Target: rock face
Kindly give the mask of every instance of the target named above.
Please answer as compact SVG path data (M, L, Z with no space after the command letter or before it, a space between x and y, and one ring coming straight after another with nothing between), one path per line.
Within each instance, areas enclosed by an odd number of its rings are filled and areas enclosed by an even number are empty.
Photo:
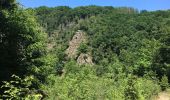
M76 33L73 37L71 41L69 42L69 46L67 50L66 49L66 54L67 54L69 58L76 58L77 56L77 50L79 46L81 43L86 41L85 33L79 30L78 29L78 33L77 31Z
M69 43L69 46L65 53L67 54L68 58L76 59L77 57L77 63L80 64L88 64L92 65L93 64L92 59L92 58L89 53L87 54L83 54L82 52L79 56L77 53L79 52L77 50L82 42L84 43L88 40L86 40L86 37L85 33L80 30L78 30L75 35L74 35L72 39Z
M81 53L78 58L77 61L78 64L88 64L93 65L92 58L89 54L85 54Z

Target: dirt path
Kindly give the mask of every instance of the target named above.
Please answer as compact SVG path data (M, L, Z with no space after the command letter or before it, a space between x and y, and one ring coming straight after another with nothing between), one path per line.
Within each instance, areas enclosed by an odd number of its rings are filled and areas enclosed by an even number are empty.
M162 92L160 94L159 92L158 98L157 96L156 100L170 100L170 94L169 94L166 92Z

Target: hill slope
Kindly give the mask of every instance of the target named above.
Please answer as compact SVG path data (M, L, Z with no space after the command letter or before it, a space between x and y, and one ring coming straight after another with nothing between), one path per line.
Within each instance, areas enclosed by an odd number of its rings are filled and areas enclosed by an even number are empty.
M1 85L2 97L5 99L24 99L29 98L33 99L56 100L80 100L84 99L103 100L107 99L110 100L150 100L151 97L165 90L169 87L170 73L170 11L153 11L155 12L139 11L133 8L121 7L117 8L111 7L88 6L72 8L64 6L50 8L42 6L42 7L25 9L19 8L12 9L6 8L2 8L1 14L0 18L4 20L2 26L6 24L6 27L0 29L0 48L8 48L8 50L3 49L4 55L0 60L3 65L9 64L10 72L8 76L16 73L20 77L13 75L13 78L9 78L8 81ZM6 66L1 67L9 71ZM8 51L11 51L9 52L14 55L8 55ZM17 64L12 63L10 59ZM43 29L40 28L39 24L41 25ZM20 23L19 19L23 19ZM18 51L23 51L20 53L16 52ZM11 63L3 63L5 61ZM0 76L4 79L3 75ZM14 16L17 14L18 17Z

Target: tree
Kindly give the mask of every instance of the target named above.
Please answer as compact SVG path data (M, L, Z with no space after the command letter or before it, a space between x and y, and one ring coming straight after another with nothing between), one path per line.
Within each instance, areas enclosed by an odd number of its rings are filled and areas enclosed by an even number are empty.
M2 10L0 10L0 55L1 53L0 60L0 66L1 64L0 71L0 80L8 80L12 74L15 74L23 77L26 73L32 73L32 69L39 68L44 65L45 65L41 58L46 55L45 45L46 35L42 30L38 23L33 15L34 14L32 11L26 10L23 9L18 6L17 8L13 7L12 4L16 4L15 0L5 0L5 3L10 4L11 4L10 9L7 9L10 7L1 5Z
M162 90L165 91L169 86L168 80L167 76L163 75L165 76L162 76L160 84Z
M17 7L16 0L1 0L0 3L0 9L12 9Z

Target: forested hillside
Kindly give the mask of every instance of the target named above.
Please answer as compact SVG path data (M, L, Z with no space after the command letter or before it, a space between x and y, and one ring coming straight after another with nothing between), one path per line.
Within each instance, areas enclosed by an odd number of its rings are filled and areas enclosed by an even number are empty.
M133 8L123 7L116 8L109 6L104 7L92 5L93 6L84 6L73 8L65 6L53 7L53 8L42 6L43 7L25 9L12 0L5 1L0 1L0 66L0 77L1 93L0 98L12 100L92 100L151 100L152 95L157 95L159 92L164 91L169 88L170 76L170 10L162 11L139 11Z

